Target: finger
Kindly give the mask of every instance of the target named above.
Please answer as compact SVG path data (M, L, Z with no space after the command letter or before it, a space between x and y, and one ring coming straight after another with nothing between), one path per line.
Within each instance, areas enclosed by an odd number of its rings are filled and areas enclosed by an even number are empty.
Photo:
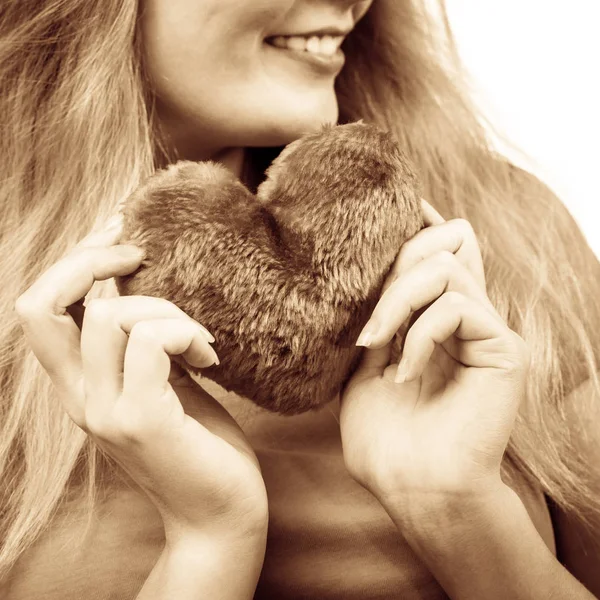
M401 382L413 380L421 375L426 367L437 345L443 345L454 336L463 342L454 346L450 352L454 353L453 358L465 366L481 368L510 369L524 365L524 343L519 336L492 316L479 302L456 292L447 292L435 301L415 322L406 336L402 358L398 367L396 381ZM444 346L448 351L451 346Z
M372 314L371 318L362 331L356 344L376 348L389 342L411 313L424 307L435 300L443 293L449 291L456 291L477 300L500 319L486 294L463 265L459 263L455 255L446 251L442 251L420 262L399 276L381 297Z
M95 280L107 279L116 275L125 275L138 268L142 255L132 247L116 246L109 248L83 248L72 252L45 272L36 282L17 299L15 308L28 341L34 353L51 378L78 379L81 375L81 363L79 355L79 330L72 318L66 311L66 307L83 298L91 288ZM74 360L78 364L71 364Z
M421 198L421 205L424 222L426 226L437 225L441 224L445 222L445 220L439 212L428 202L425 199Z
M25 302L25 310L28 320L43 318L48 314L64 315L66 307L78 301L87 294L96 280L104 280L117 276L129 274L138 268L143 258L143 251L135 246L120 245L108 247L78 247L42 274L38 279L21 297Z
M141 255L130 252L124 253L113 248L86 248L72 252L45 272L40 278L17 299L15 308L28 343L36 357L48 374L69 416L80 426L84 399L82 381L83 376L80 349L80 331L70 314L66 313L66 307L84 297L91 287L95 279L105 279L117 274L127 274L139 266Z
M169 387L168 380L171 367L170 355L178 355L183 354L195 345L194 353L198 356L202 350L204 359L202 366L207 367L214 363L214 353L203 331L192 320L172 319L157 319L136 323L131 331L125 353L124 366L123 397L130 405L137 404L141 411L149 400L160 398Z
M109 219L100 230L91 233L77 244L76 248L104 246L109 246L117 244L122 234L123 226L123 214L118 214ZM66 307L66 312L70 314L78 328L81 330L85 311L84 298L83 298Z
M469 222L463 219L455 219L422 229L410 239L403 244L382 289L383 294L393 282L403 272L408 270L421 261L439 252L446 251L453 253L458 259L471 273L482 289L486 290L483 262L478 242L474 231Z
M215 339L204 327L193 320L183 311L172 303L164 299L146 296L125 296L108 299L95 299L90 302L86 312L81 337L81 351L84 377L86 388L86 406L89 405L89 410L98 411L105 410L106 405L115 401L122 390L122 379L124 360L129 334L137 324L150 320L180 320L193 323L195 328L201 331L207 344ZM206 366L206 346L195 344L183 354L194 366ZM208 345L208 352L215 352Z

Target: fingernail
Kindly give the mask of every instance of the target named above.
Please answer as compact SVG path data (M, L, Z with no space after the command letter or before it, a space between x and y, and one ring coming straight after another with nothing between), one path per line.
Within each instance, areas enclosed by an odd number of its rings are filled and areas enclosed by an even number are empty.
M356 346L362 346L369 347L374 339L377 328L375 323L369 321L365 326L362 331L357 340Z
M140 260L144 258L145 254L144 250L137 246L131 245L117 245L112 247L112 250L118 255L126 259L136 259Z
M193 321L201 330L204 333L211 343L215 341L214 337L204 326L197 322L198 321L193 320Z
M397 383L403 383L407 381L410 369L410 367L407 361L403 359L400 363L394 380L396 384Z
M356 343L356 346L360 346L369 347L372 341L373 335L369 332L363 332L359 337Z
M208 350L206 353L204 350L204 344L201 357L200 355L200 361L192 363L199 368L207 368L213 365L219 365L220 363L219 359L213 347L208 345Z
M210 346L209 345L210 351L210 353L214 359L214 363L215 365L219 365L220 363L220 361L214 349Z
M214 364L219 365L220 363L219 359L213 347L209 345L208 348L208 358L213 360L207 365L201 365L205 368ZM196 321L192 319L192 323L201 331L203 336L207 337L214 342L214 338L206 328Z

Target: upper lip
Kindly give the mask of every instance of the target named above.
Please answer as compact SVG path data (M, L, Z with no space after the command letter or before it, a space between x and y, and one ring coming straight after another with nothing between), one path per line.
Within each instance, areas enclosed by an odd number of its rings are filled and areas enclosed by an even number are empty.
M318 36L318 37L327 35L334 36L346 36L352 29L344 29L339 27L331 26L311 31L302 33L298 32L290 33L279 33L268 37L277 37L281 36L286 37L307 37Z

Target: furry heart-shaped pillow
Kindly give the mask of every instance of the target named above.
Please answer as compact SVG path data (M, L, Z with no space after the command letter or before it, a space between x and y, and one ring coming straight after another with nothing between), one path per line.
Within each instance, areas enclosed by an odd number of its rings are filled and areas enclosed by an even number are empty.
M402 244L423 227L419 185L414 172L391 135L363 122L326 128L289 144L271 165L255 196L227 168L213 163L180 162L154 174L125 201L122 243L132 243L146 250L142 266L132 275L116 279L120 294L159 296L172 302L211 331L220 364L202 370L202 375L270 410L288 414L304 412L333 400L357 365L362 349L354 344L378 300L382 284ZM185 363L185 368L196 375L200 370Z

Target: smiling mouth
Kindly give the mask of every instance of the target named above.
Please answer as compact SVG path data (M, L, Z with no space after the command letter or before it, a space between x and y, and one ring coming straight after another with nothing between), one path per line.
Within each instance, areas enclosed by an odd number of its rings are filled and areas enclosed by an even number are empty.
M268 37L264 40L267 47L287 60L291 59L311 68L312 71L328 77L337 75L343 68L346 59L340 47L346 36L337 34L324 33L304 36L294 35L280 35Z
M323 35L297 36L274 36L266 39L265 42L277 48L304 52L325 57L332 57L339 51L344 39L344 35L333 35L325 34Z

